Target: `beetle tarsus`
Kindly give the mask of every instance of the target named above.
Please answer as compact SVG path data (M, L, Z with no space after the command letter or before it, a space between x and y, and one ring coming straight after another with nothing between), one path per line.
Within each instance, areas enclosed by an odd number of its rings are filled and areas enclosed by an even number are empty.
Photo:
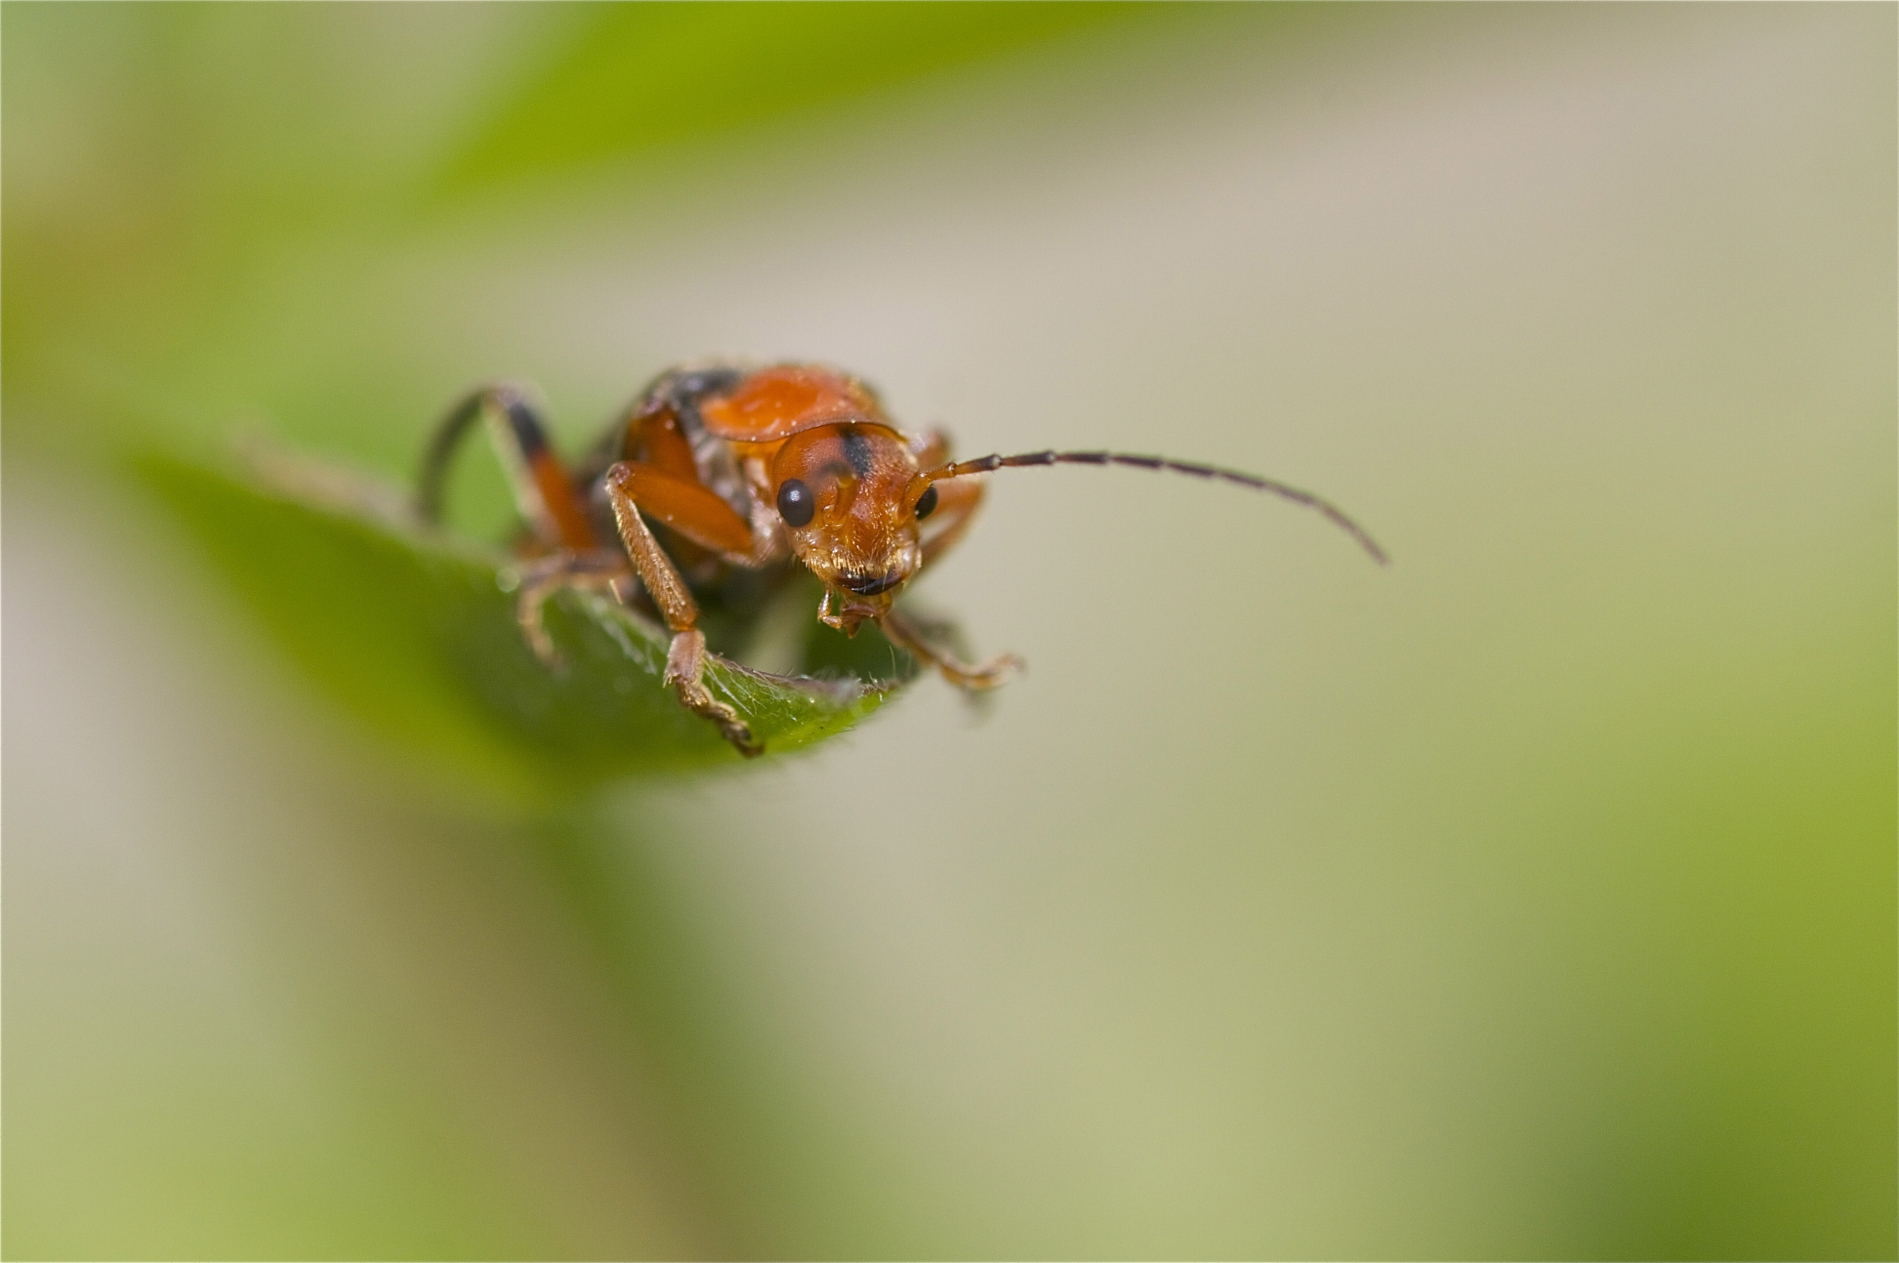
M747 758L760 756L765 750L732 707L713 698L704 683L706 648L704 634L695 628L676 633L670 645L662 682L673 687L682 704L695 713L715 724L725 739Z
M536 559L523 568L518 578L517 619L524 638L541 662L552 670L562 667L564 662L547 631L544 618L545 603L562 588L614 591L615 583L630 576L630 567L619 554L603 550L585 552L563 552Z
M934 669L948 682L971 692L985 692L1004 684L1026 665L1022 658L1012 653L1001 654L985 663L974 666L962 663L932 648L915 625L902 615L893 610L881 620L880 627L887 639Z

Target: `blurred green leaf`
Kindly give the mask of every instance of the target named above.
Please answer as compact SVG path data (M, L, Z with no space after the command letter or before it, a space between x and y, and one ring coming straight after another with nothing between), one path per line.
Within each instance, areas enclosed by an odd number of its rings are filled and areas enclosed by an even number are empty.
M876 90L1153 9L1126 3L976 3L955 4L647 4L582 6L564 48L529 77L446 166L443 183L451 190L579 165L683 141Z
M448 758L505 790L528 795L633 775L736 763L740 758L709 724L686 711L660 681L668 643L663 629L603 596L568 591L548 602L545 619L565 663L552 670L536 659L519 634L504 555L405 523L400 497L389 487L303 465L295 487L280 475L240 477L154 454L140 461L141 471L304 669L363 719L400 741ZM815 638L800 624L794 669L822 660L832 678L770 676L716 656L708 669L708 687L740 712L772 754L801 748L846 729L879 706L914 673L914 664L868 630L850 643L822 628ZM886 663L891 679L865 680L866 669Z

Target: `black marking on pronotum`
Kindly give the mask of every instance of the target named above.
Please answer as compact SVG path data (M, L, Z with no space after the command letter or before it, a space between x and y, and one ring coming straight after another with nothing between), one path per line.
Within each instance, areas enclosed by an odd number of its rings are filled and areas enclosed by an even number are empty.
M1006 456L994 454L941 466L923 474L931 482L946 479L991 472L999 468L1041 466L1063 463L1097 465L1116 464L1151 470L1164 470L1207 479L1219 479L1274 495L1318 512L1352 537L1379 565L1388 565L1388 556L1367 531L1339 508L1313 493L1279 482L1234 470L1152 456L1101 451L1058 452L1048 450Z
M841 432L841 440L845 458L854 474L861 479L868 477L871 469L872 451L870 442L855 426L844 426Z

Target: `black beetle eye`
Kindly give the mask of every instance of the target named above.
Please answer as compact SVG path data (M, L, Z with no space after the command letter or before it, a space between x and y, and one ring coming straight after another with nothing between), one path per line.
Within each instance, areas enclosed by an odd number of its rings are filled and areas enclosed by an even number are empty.
M776 503L779 514L787 525L794 528L804 527L811 521L815 510L815 500L808 486L796 478L784 482L778 489Z
M925 491L916 502L914 513L916 519L921 520L926 518L937 508L938 498L938 492L936 486L932 483Z

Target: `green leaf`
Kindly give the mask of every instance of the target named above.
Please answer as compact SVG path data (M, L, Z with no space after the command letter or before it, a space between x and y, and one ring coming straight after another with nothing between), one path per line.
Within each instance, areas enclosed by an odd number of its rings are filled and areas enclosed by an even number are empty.
M254 474L240 477L167 457L147 456L139 468L298 663L344 705L387 735L451 761L514 794L557 791L624 776L722 765L741 761L710 724L685 710L660 680L668 641L663 629L605 597L574 591L558 594L546 607L546 624L565 663L549 669L525 645L517 624L508 557L414 525L393 488L276 457ZM775 651L793 669L829 668L832 678L771 676L715 655L708 669L708 688L739 710L772 755L804 747L851 727L913 676L915 665L867 628L852 642L814 623L815 589L796 582L777 601L774 612L809 597L803 621L788 621L780 611L725 630L728 641L770 625L794 637ZM889 679L863 678L881 666Z
M558 53L533 70L445 169L443 183L448 192L688 143L756 122L872 93L944 70L1115 22L1166 11L1122 3L973 2L949 4L773 3L596 5L573 8L574 26Z

